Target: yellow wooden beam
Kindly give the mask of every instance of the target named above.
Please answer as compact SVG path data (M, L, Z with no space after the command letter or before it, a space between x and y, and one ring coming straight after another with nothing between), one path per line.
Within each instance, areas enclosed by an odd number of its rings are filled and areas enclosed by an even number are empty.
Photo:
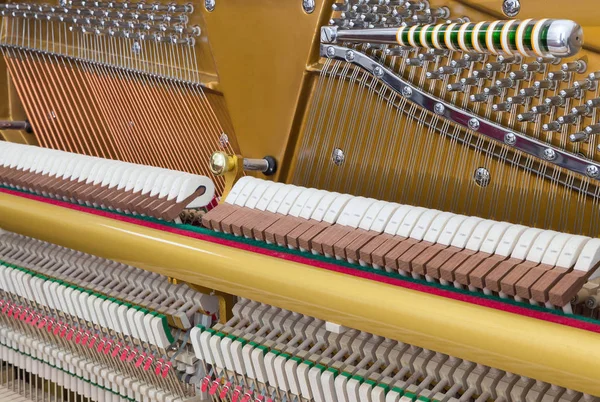
M600 335L595 333L389 285L266 256L149 228L7 194L0 192L0 227L15 232L99 256L119 261L198 285L270 304L444 353L591 394L600 396Z

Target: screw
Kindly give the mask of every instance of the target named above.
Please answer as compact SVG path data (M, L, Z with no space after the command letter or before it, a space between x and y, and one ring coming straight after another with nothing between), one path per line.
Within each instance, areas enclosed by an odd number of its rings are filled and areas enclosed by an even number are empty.
M434 112L439 115L441 115L444 113L445 109L444 105L441 103L436 103L434 106Z
M335 148L332 154L332 159L333 163L337 166L339 166L344 162L345 158L345 156L342 150L338 148Z
M504 14L508 17L513 18L520 12L521 7L520 0L504 0L502 6L502 10Z
M515 134L513 133L506 133L504 137L504 140L505 144L510 145L515 145L517 138Z
M222 148L225 148L229 143L228 137L227 134L223 133L222 133L219 138L219 142Z
M490 181L490 175L491 177L489 170L483 167L480 167L475 170L474 177L475 183L482 187L486 187L489 185Z
M478 130L480 126L479 120L475 118L471 118L468 122L468 127L473 130Z
M132 53L137 54L139 54L141 51L141 47L140 43L136 41L136 42L133 43L132 48Z
M588 165L586 169L586 172L589 177L596 178L600 173L600 169L595 165Z
M326 51L326 53L329 58L333 58L335 55L335 48L331 46L329 46Z
M380 78L384 75L384 71L380 66L376 66L373 71L374 75Z
M309 14L313 12L315 8L315 0L303 0L302 3L305 13Z
M406 97L411 97L413 92L411 87L407 86L404 86L402 90L402 95Z
M543 153L544 160L545 159L551 161L555 159L556 157L556 152L551 148L546 148Z
M353 51L350 50L346 52L345 56L345 60L349 62L353 61L355 59L355 55Z
M216 3L215 5L215 0L205 0L205 7L207 11L211 12L214 10Z

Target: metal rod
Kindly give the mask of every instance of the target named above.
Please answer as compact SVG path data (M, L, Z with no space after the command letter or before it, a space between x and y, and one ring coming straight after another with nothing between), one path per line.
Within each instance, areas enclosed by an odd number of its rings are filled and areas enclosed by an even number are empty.
M33 132L31 125L28 121L8 121L0 120L0 130L20 130L25 131L29 133Z

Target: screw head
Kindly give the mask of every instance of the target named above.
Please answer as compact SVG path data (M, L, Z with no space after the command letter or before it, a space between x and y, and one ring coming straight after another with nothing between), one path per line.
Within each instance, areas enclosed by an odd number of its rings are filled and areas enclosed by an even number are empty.
M326 53L329 58L333 58L335 55L335 49L331 46L330 46L326 49Z
M508 17L512 18L516 16L520 11L521 7L520 0L504 0L502 6L502 10L504 14Z
M214 9L216 5L215 0L205 0L205 7L207 11L212 12Z
M384 70L380 66L376 66L373 71L374 75L380 78L384 75Z
M474 179L477 185L481 187L486 187L489 185L491 176L489 170L483 167L480 167L475 170L474 175Z
M219 142L221 147L224 148L229 144L228 135L224 133L222 133L219 138Z
M338 148L333 149L332 158L333 163L337 166L339 166L344 162L345 158L344 152L340 149Z
M588 165L586 168L586 172L589 177L595 178L599 176L600 174L600 169L595 165Z
M413 92L411 87L408 86L404 86L402 90L402 95L408 98L409 97L411 97Z
M313 12L315 8L315 0L303 0L302 3L303 8L305 12L305 13L309 14Z
M473 130L478 130L480 126L480 124L479 120L475 118L471 118L468 122L468 127Z
M515 134L513 133L506 133L504 136L504 140L505 144L510 145L515 145L517 138Z
M434 106L434 112L439 115L441 115L443 114L445 110L445 106L441 103L436 103Z
M353 51L349 50L348 50L345 55L345 60L348 62L350 62L354 60L355 59L355 55Z
M131 51L133 52L131 53L137 54L141 53L141 44L137 41L133 43Z
M556 152L551 148L545 148L543 154L544 159L551 161L555 159L556 159Z

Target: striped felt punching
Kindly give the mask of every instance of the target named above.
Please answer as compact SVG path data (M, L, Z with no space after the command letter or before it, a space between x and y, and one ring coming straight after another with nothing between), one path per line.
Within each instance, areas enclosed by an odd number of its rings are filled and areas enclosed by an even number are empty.
M451 23L447 24L404 26L399 28L396 35L397 42L402 46L406 46L445 49L453 51L460 51L511 55L518 54L524 56L540 56L545 57L554 55L554 50L548 39L555 36L571 38L573 32L577 32L579 26L573 21L545 19L538 20L528 19L523 21L514 20L472 23ZM574 39L572 43L568 43L565 52L573 51L578 47ZM565 32L554 32L559 30Z

